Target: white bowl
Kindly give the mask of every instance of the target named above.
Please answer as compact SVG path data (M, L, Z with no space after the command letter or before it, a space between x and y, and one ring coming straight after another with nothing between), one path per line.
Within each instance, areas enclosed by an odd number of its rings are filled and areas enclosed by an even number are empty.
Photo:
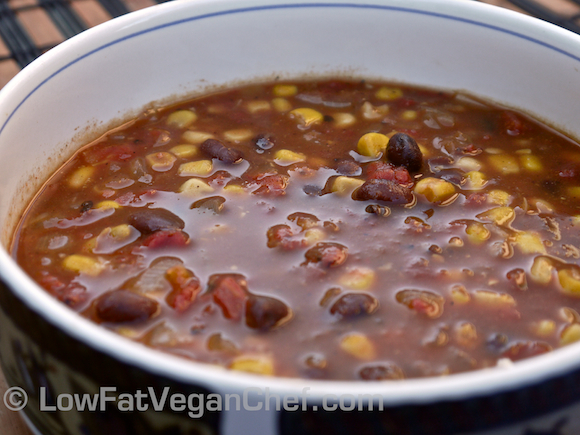
M62 43L24 69L0 93L0 209L1 241L7 247L22 211L42 182L79 146L151 104L171 101L210 89L279 76L286 78L336 75L376 78L423 86L464 91L532 114L571 136L580 137L579 107L580 87L580 36L524 15L472 1L456 0L369 0L362 4L345 1L198 0L179 0L117 18ZM580 366L580 345L574 345L512 365L445 377L379 383L322 381L261 377L227 371L157 352L122 338L78 316L33 283L2 248L0 252L0 275L6 286L0 295L4 307L0 312L0 353L8 381L25 388L31 398L26 413L33 423L47 433L57 433L55 427L66 427L67 433L80 433L78 428L38 412L39 384L26 379L43 379L57 392L70 392L73 384L94 392L98 382L113 378L91 376L104 358L119 379L155 379L185 388L201 387L212 393L247 395L262 401L265 391L284 397L308 395L310 419L314 413L311 406L321 406L325 395L371 395L389 408L408 407L410 421L423 418L412 414L471 399L475 404L496 403L518 394L531 394L565 379L576 379ZM219 413L218 425L224 433L274 433L283 413L261 411ZM29 321L59 337L32 332L21 316ZM494 423L498 427L529 416L513 414ZM84 370L74 360L97 360L96 368ZM556 402L563 407L580 397L572 394ZM543 409L530 408L532 412L555 411L554 406ZM454 426L475 431L486 426ZM6 342L20 341L20 352ZM74 417L83 420L82 412Z

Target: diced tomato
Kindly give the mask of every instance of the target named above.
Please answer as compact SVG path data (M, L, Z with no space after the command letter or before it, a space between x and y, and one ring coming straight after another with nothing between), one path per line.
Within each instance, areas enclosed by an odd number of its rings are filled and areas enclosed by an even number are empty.
M66 284L58 278L52 275L47 274L42 277L40 281L41 286L45 288L52 295L69 306L73 307L82 303L87 299L87 295L86 288L79 284L73 283Z
M390 163L380 162L372 162L367 167L367 179L383 179L397 182L399 184L408 187L413 186L413 179L405 167L396 167Z
M255 194L260 195L265 195L280 196L285 194L285 190L287 186L287 177L279 174L273 175L267 175L263 177L257 179L255 183L259 186L259 187L251 193Z
M470 194L466 197L465 204L469 206L478 206L484 204L487 200L487 194L483 192L476 192Z
M231 276L226 275L213 280L213 287L211 291L213 296L214 302L220 306L225 317L238 322L242 317L245 310L246 301L248 297L247 291L237 279Z
M183 312L192 305L201 289L200 281L193 273L181 265L170 268L166 273L166 277L173 289L166 298L167 303L178 312Z
M514 112L506 110L502 112L501 117L501 121L503 125L505 132L511 136L517 136L525 132L525 124L519 115Z
M137 153L137 146L127 143L117 145L112 145L103 147L95 146L88 148L83 154L85 161L90 164L94 164L115 161L125 161L130 159Z
M153 249L168 247L179 247L186 246L189 242L189 238L186 233L178 229L173 229L169 230L165 230L157 231L150 235L144 240L143 245Z

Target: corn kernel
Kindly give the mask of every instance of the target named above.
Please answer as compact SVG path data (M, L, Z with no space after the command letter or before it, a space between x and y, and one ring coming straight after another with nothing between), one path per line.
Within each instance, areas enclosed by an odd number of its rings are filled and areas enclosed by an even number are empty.
M520 161L524 169L529 170L527 171L537 172L541 171L543 169L543 165L538 157L530 154L525 154L520 156Z
M117 209L122 207L120 204L115 201L111 200L105 200L107 201L102 201L98 203L97 202L96 208L99 209Z
M423 158L426 158L430 156L431 154L431 150L420 143L418 143L418 146L422 154Z
M384 86L379 89L375 94L376 99L384 100L388 101L397 99L402 97L403 95L403 91L399 88L386 87Z
M179 110L170 114L167 119L167 124L178 128L186 128L196 121L197 117L196 113L190 110Z
M482 220L494 222L497 226L508 225L512 223L515 217L515 211L510 207L495 207L485 212L478 214L476 217Z
M76 189L81 189L93 174L95 170L95 168L91 166L84 166L76 170L70 177L68 181L69 186Z
M580 187L576 186L572 187L569 187L567 190L568 195L572 197L573 198L580 198Z
M454 332L455 338L459 345L464 347L471 348L475 346L478 338L476 327L472 323L468 322L463 322L455 326Z
M304 126L309 126L313 124L321 123L323 120L323 115L319 112L313 109L309 108L299 108L291 111L290 113L291 117L297 119L300 124Z
M344 128L348 127L352 125L356 122L356 117L353 115L349 113L335 113L334 115L333 113L334 125L338 128Z
M113 238L117 240L122 240L128 238L133 232L132 228L127 224L122 224L110 228L109 235Z
M515 234L515 241L518 247L522 253L527 254L539 253L540 254L545 254L546 250L544 245L540 237L537 233L533 232L520 232Z
M361 360L371 360L375 358L376 354L375 346L372 342L366 335L359 333L351 333L341 338L340 348L347 353Z
M472 243L476 244L480 244L486 240L490 238L491 234L489 230L482 224L478 222L472 222L467 225L465 232L468 236L468 238Z
M243 128L241 129L237 129L225 131L222 136L227 140L231 142L235 142L237 143L241 142L246 141L254 137L254 132L250 129Z
M180 144L171 148L170 151L171 153L180 158L191 158L197 155L199 151L198 147L194 145L188 144Z
M542 284L546 284L550 282L552 278L552 272L554 268L552 264L550 259L545 257L539 256L534 259L533 265L530 270L530 275L533 280L538 283Z
M275 154L274 159L276 164L283 166L287 166L296 163L301 162L306 160L306 156L302 153L295 152L285 149L281 149L283 150L278 150Z
M427 177L420 180L416 185L414 191L417 194L424 195L429 202L442 202L452 197L455 193L455 188L453 184L445 180L431 177Z
M485 151L486 153L495 155L504 154L504 150L500 149L502 148L498 148L488 147L490 148L486 148Z
M199 160L201 161L196 161L184 163L179 166L178 171L179 176L207 176L212 172L213 168L212 161L210 160Z
M215 190L207 183L202 180L195 178L191 178L181 185L178 192L190 195L202 195L206 193L210 193Z
M556 323L551 320L542 320L537 322L532 325L532 329L535 334L541 337L549 337L555 332L556 328Z
M335 178L332 184L331 191L339 195L345 195L349 194L357 188L364 184L364 181L359 179L343 176L339 176Z
M188 130L182 134L181 138L186 142L192 144L200 144L204 142L208 139L215 138L211 133L196 131Z
M245 192L245 190L242 186L233 184L227 184L223 189L223 191L228 193L235 194L241 194Z
M492 166L493 166L499 171L504 174L513 174L518 173L520 169L518 162L514 156L505 154L498 154L496 155L489 155L488 159Z
M235 358L230 365L230 369L240 371L269 376L274 375L274 364L271 357L264 355L260 355L252 356L244 355Z
M464 171L465 172L478 171L480 170L482 166L481 162L474 158L470 157L460 157L455 164L456 167Z
M562 307L559 311L559 315L561 319L568 323L580 323L580 314L575 310L571 308L567 307Z
M291 110L292 106L290 102L284 98L276 98L272 99L272 104L275 110L279 112L286 112Z
M387 115L389 111L389 105L374 106L368 101L362 104L361 111L362 115L365 119L370 120L377 120L382 118Z
M389 141L389 138L383 134L371 132L364 135L359 139L357 146L357 150L359 154L370 157L378 157L382 153L384 153L386 148Z
M339 280L340 284L346 287L357 290L366 290L370 288L373 284L375 280L375 273L372 269L364 267L358 267L351 269L341 276Z
M474 301L484 306L492 307L497 308L502 308L511 307L516 305L516 301L511 295L504 293L500 293L492 291L484 290L478 290L473 293Z
M304 239L305 243L309 246L314 244L325 239L325 235L326 236L324 231L318 228L313 228L306 230L304 234Z
M68 270L73 272L80 273L95 277L99 275L104 269L104 265L99 261L91 257L75 254L68 256L64 258L63 263L63 267Z
M290 97L296 95L298 90L296 85L282 84L278 84L273 87L273 95L277 97Z
M566 268L558 271L558 276L559 282L562 288L563 292L571 296L580 297L580 275L579 271L575 268Z
M502 206L508 206L511 200L511 196L506 192L501 190L493 190L488 193L487 197L487 201L493 204L499 205Z
M468 303L471 299L471 297L463 285L454 285L451 290L451 297L452 301L456 304L462 305Z
M158 172L164 172L170 170L173 166L174 162L176 161L176 157L172 154L168 152L156 152L146 156L146 159L152 169Z
M401 113L401 119L402 119L406 121L411 121L416 120L418 116L418 112L414 110L406 110Z
M532 152L532 150L528 148L524 149L520 149L515 151L516 154L524 155L527 154L531 154Z
M479 171L471 171L465 174L467 183L464 188L468 190L481 190L488 183L483 173Z
M562 332L560 338L560 346L564 346L578 341L580 340L580 324L572 324L566 326Z
M271 109L271 105L270 102L263 100L255 100L247 103L247 108L249 112L253 114L262 111L267 111Z

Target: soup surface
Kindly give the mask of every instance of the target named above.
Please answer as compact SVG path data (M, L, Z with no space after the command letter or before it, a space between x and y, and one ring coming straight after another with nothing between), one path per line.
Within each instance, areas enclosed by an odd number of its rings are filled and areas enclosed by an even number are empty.
M85 317L147 346L200 361L261 374L308 378L381 380L441 375L494 366L500 361L513 361L550 351L580 339L580 150L574 142L521 114L455 94L362 81L325 80L321 81L251 85L195 99L171 107L148 112L81 149L49 180L24 215L13 244L13 257L42 287Z

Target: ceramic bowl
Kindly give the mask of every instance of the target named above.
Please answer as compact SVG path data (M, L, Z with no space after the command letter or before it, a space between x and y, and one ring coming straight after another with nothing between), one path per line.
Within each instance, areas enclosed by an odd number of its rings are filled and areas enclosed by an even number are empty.
M108 21L63 43L28 66L0 92L0 222L2 247L0 251L0 357L9 384L23 389L29 395L24 417L41 434L322 434L367 434L523 433L574 426L575 404L580 398L580 344L510 365L452 376L391 382L340 382L262 377L220 369L151 350L90 323L50 297L25 275L6 252L14 229L28 201L51 173L83 143L151 105L163 103L218 87L266 79L337 75L390 80L408 84L463 91L530 113L569 135L580 137L579 107L580 85L580 37L557 27L514 12L467 0L367 0L360 2L315 0L199 0L170 2ZM50 410L61 397L82 393L101 394L96 412ZM137 390L161 400L167 390L166 401L155 408L149 396L148 409L121 409L108 399L123 393L136 394ZM169 396L181 393L188 401L186 409L170 410ZM351 404L360 398L363 406L361 410Z

